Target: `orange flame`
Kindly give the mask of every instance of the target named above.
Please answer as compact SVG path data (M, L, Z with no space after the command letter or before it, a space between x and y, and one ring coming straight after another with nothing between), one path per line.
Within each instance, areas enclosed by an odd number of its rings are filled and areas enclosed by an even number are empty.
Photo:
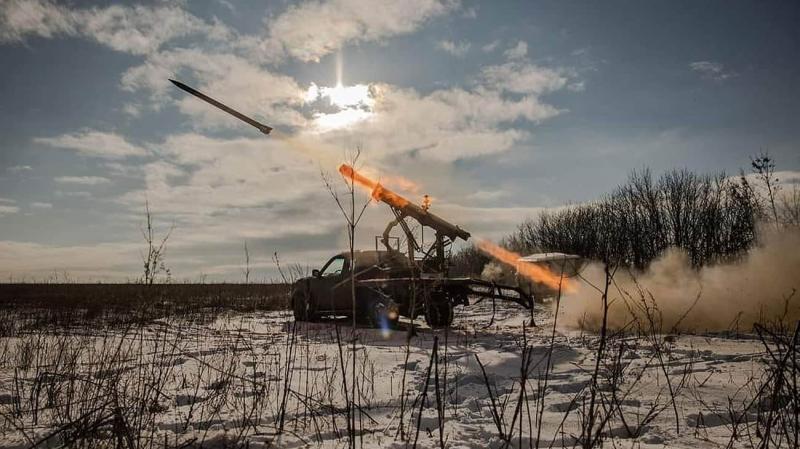
M480 250L503 263L515 267L520 275L522 275L535 282L539 282L553 289L558 289L560 283L562 291L569 292L575 291L575 288L570 281L554 273L550 270L543 266L527 262L519 261L520 255L512 251L507 250L486 240L478 240L477 245Z
M382 201L395 207L400 208L404 207L409 204L408 200L390 190L385 188L379 183L359 173L352 167L346 164L341 164L338 169L340 173L346 180L351 181L355 184L359 185L369 191L372 198L378 201Z

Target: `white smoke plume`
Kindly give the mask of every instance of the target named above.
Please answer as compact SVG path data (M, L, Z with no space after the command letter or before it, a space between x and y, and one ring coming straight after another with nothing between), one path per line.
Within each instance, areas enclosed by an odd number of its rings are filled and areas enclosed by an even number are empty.
M504 276L504 271L503 266L494 262L490 262L485 264L483 269L481 273L481 279L489 281L500 281Z
M694 332L736 330L746 331L751 329L754 323L764 323L777 320L793 323L800 317L800 279L800 233L795 229L765 235L762 243L736 262L704 267L698 270L691 268L686 253L677 249L668 250L642 274L618 269L609 288L609 327L619 329L637 321L647 323L647 314L656 318L656 324L662 331L687 331ZM585 281L581 282L576 293L564 297L561 303L565 326L598 329L602 322L602 308L601 293L590 284L602 289L605 282L603 266L591 263L581 274Z

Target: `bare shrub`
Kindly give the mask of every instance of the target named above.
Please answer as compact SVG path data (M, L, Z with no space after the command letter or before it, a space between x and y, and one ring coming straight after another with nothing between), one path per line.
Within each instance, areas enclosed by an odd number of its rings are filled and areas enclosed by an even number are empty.
M632 173L627 183L622 185L609 195L597 201L543 214L537 219L524 222L515 234L515 241L530 250L559 251L577 254L594 260L639 268L645 268L667 248L676 247L686 251L694 267L738 256L755 242L758 209L753 191L744 181L728 178L721 174L700 176L686 170L672 170L654 182L648 169Z
M800 228L800 188L796 183L790 192L787 192L781 196L781 214L782 224L786 227Z
M775 175L776 166L774 158L771 157L768 152L762 152L751 158L751 168L753 173L766 190L763 201L771 213L771 219L777 228L780 223L776 199L780 190L779 180Z
M171 271L165 264L165 260L166 244L174 228L174 224L160 240L156 237L152 219L152 215L149 206L149 201L145 200L145 224L141 230L144 239L147 246L146 252L141 255L143 266L143 274L141 281L146 285L151 285L155 283L159 275L164 274L166 283L171 280Z

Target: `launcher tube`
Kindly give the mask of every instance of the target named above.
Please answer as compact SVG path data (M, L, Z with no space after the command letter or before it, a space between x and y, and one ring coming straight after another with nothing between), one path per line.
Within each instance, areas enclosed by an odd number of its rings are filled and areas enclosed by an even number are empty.
M339 168L339 172L347 179L369 190L373 199L383 202L400 211L401 215L410 217L418 221L421 225L430 227L441 235L446 236L452 240L460 238L466 241L470 238L470 233L434 214L411 202L402 196L384 187L379 183L359 173L352 167L346 164L342 164Z

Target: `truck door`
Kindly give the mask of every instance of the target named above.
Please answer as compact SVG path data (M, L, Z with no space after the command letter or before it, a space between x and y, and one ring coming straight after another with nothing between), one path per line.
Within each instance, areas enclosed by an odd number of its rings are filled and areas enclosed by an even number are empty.
M330 259L312 282L312 293L316 301L317 310L334 312L340 310L341 296L341 291L345 290L344 286L340 284L349 279L348 264L346 258L341 254ZM344 282L347 286L349 292L349 282Z

